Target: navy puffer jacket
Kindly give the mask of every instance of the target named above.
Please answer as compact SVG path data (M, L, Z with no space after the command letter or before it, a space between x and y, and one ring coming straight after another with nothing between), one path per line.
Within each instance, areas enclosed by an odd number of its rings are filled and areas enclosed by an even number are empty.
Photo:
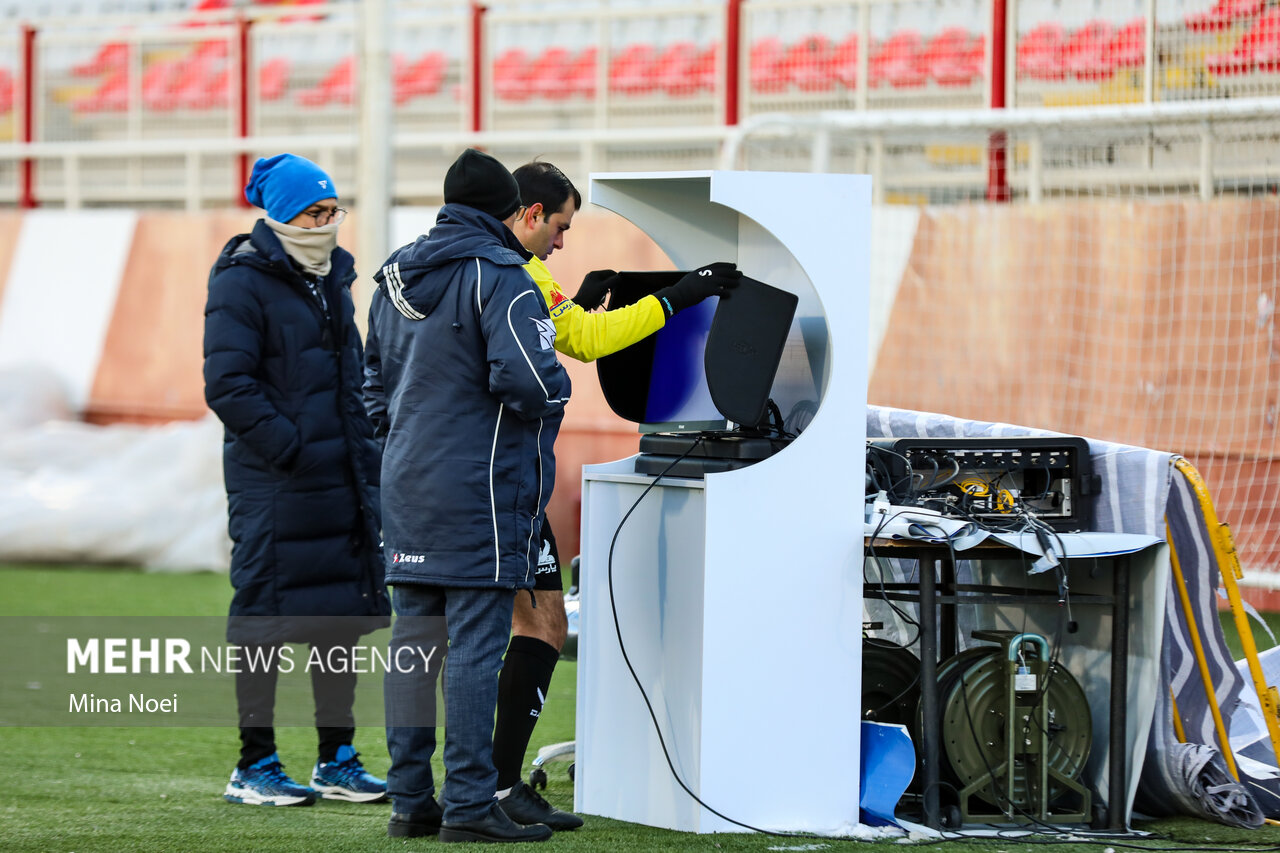
M394 252L375 278L380 286L372 301L366 353L365 401L379 434L386 434L382 481L387 582L463 587L530 588L540 546L541 517L555 480L553 447L571 385L553 350L555 331L542 296L522 266L530 256L504 224L472 208L453 204L444 206L431 233Z
M380 546L380 451L360 396L363 354L349 288L355 277L352 255L339 248L333 251L329 276L311 282L324 294L324 309L265 222L259 219L251 234L234 237L223 249L210 274L205 314L204 371L206 401L225 426L223 459L232 543L231 581L235 590L228 625L228 641L240 644L315 640L320 623L354 636L388 624L390 609L384 585Z

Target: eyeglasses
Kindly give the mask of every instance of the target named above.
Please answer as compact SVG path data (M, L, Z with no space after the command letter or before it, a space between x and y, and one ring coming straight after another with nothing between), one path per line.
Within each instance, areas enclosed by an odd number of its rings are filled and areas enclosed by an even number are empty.
M348 211L339 207L337 208L323 208L306 210L301 215L312 218L317 226L323 226L331 223L340 224L345 220Z

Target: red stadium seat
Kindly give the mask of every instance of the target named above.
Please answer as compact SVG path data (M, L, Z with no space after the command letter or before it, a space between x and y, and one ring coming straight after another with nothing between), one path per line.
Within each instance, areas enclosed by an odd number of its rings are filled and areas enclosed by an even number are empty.
M321 81L313 87L298 92L294 97L299 106L322 106L328 103L351 104L354 100L355 74L355 57L348 56L335 65Z
M1198 32L1215 32L1227 29L1236 22L1254 17L1264 8L1267 0L1216 0L1215 4L1208 10L1190 13L1183 18L1188 29Z
M702 91L709 92L716 92L718 81L718 68L720 48L720 44L716 42L701 50L691 63L689 69L690 81L694 92Z
M694 67L702 51L692 42L683 40L672 43L661 52L654 64L655 80L658 87L670 95L682 96L692 94L696 91L697 86L694 73Z
M1103 64L1115 70L1142 67L1146 54L1146 18L1138 18L1130 21L1114 33L1103 55Z
M1063 76L1062 59L1064 32L1062 24L1050 21L1037 25L1018 41L1016 67L1019 75L1035 79L1059 79Z
M874 88L887 81L897 86L923 85L923 80L918 68L918 61L922 43L921 35L916 30L902 30L894 33L887 39L874 48L869 58L869 85Z
M441 51L429 51L415 61L397 69L394 75L394 101L396 105L402 105L420 97L427 97L437 94L441 90L447 66L447 57Z
M922 86L928 78L938 79L940 73L955 85L959 85L955 81L964 76L963 68L970 58L971 46L976 37L963 27L946 27L929 39L913 64L904 64L901 68L899 85Z
M212 69L203 77L195 81L180 92L178 99L181 108L197 110L216 108L226 109L231 104L231 90L232 74L230 65L223 64L220 68Z
M573 55L566 47L553 46L546 49L532 61L532 68L527 81L532 94L547 99L558 100L566 98L571 94L567 79Z
M177 97L181 87L188 84L191 80L186 76L188 64L184 59L161 59L153 62L144 70L141 83L142 102L145 108L153 110L166 110L174 108L177 104Z
M1096 19L1087 22L1073 32L1064 44L1062 54L1063 71L1081 80L1096 80L1110 76L1114 68L1108 68L1105 55L1113 35L1112 25L1107 21Z
M830 64L831 74L834 80L850 90L856 89L859 60L858 34L852 34L833 48L830 58Z
M776 93L786 90L788 81L782 62L786 53L779 39L770 36L759 39L752 45L749 60L749 72L751 87L754 91L764 93Z
M640 94L651 92L655 86L652 70L658 53L651 44L637 43L627 46L613 57L609 71L609 86L611 92L622 94Z
M129 49L127 42L109 42L102 45L88 61L74 65L71 70L72 76L83 77L96 76L125 69L128 61Z
M7 114L12 111L16 100L17 81L13 74L6 68L0 68L0 114Z
M1228 54L1212 54L1205 57L1205 68L1216 76L1234 76L1248 73L1257 68L1266 71L1280 70L1280 7L1272 7L1260 16Z
M594 98L597 90L597 71L598 49L594 46L588 46L580 51L572 60L567 70L566 86L568 94L588 98Z
M939 85L947 87L965 87L984 77L984 65L986 57L986 37L981 34L971 38L968 44L954 54L946 55L935 61L930 68L930 74Z
M269 60L261 65L258 72L259 80L258 98L262 101L275 101L281 99L287 90L291 67L291 61L286 57L281 56Z
M832 58L833 46L828 38L821 34L812 34L794 43L787 48L781 61L780 73L784 74L789 83L802 91L828 91L834 86L835 80L832 70Z
M108 74L93 92L76 99L72 105L74 111L89 113L124 111L128 106L129 75L127 69L120 69Z
M524 50L516 46L505 50L494 60L492 68L492 83L495 95L500 99L522 101L527 99L532 93L529 81L533 69Z

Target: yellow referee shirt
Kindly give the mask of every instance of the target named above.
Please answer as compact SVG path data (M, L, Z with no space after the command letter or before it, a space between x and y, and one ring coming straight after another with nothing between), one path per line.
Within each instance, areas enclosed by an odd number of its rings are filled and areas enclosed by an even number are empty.
M588 362L623 349L657 331L665 325L666 315L656 297L647 296L633 304L600 313L589 313L566 296L542 260L535 257L524 266L544 297L556 330L555 349L579 361Z

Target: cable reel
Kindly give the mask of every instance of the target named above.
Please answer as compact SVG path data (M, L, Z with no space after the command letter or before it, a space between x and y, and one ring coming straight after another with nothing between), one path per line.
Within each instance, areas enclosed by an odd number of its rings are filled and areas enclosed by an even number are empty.
M882 723L910 724L919 701L920 661L916 655L901 645L880 638L864 637L862 649L862 719Z
M961 816L965 822L1084 822L1090 819L1090 792L1079 780L1091 747L1092 721L1086 696L1074 677L1050 658L1048 641L1038 634L1003 631L977 631L973 638L1000 643L998 647L967 650L959 663L939 670L942 760L940 770L950 775L959 792ZM973 798L998 808L1000 813L979 814L969 809ZM1073 795L1065 811L1052 812L1051 807Z

